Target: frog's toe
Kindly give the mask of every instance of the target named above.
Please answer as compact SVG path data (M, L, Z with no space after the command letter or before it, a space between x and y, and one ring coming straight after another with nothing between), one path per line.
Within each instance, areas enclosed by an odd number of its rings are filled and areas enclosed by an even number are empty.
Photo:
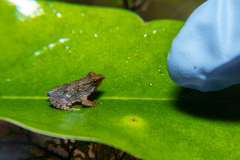
M69 107L63 106L60 108L58 109L67 110L71 110L73 108Z
M71 108L71 110L80 110L80 108Z

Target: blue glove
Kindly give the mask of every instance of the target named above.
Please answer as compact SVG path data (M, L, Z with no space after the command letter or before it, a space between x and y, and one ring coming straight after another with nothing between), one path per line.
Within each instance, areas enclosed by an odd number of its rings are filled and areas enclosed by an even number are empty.
M234 84L240 83L240 0L208 0L196 9L191 15L179 33L174 39L167 59L167 63L169 74L173 81L179 85L185 87L199 90L204 92L222 90Z

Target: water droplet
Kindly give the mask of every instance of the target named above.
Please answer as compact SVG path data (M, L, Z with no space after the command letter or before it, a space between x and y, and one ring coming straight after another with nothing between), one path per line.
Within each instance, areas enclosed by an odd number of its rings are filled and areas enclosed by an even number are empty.
M25 81L20 81L23 83L25 83Z
M70 53L73 51L69 50L67 51Z
M166 27L164 27L163 26L162 31L165 31L166 29Z
M135 51L138 52L138 50Z
M56 10L55 8L51 8L52 12L54 12L55 14Z
M80 55L83 56L83 54Z
M69 48L69 46L65 46L65 50L68 50Z
M62 16L60 12L57 12L56 15L59 19L61 16Z
M151 83L149 83L149 85L154 85Z
M31 63L33 65L37 65L35 63Z
M153 30L153 34L154 34L158 31L155 30Z
M125 61L125 63L128 63L128 61Z
M53 49L51 48L54 47L55 44L54 43L50 43L48 46L49 49Z
M128 77L126 76L128 75L124 76L124 77Z
M84 17L85 15L85 13L83 12L81 12L81 16Z
M140 85L139 83L138 85Z
M21 20L22 21L23 21L29 18L33 18L37 16L42 15L44 13L43 10L38 3L39 2L33 1L28 1L24 0L26 1L12 0L8 0L7 2L15 6L16 10L15 14L17 19Z
M11 79L5 79L6 83L7 82L11 81Z
M160 71L160 69L157 70Z
M164 75L163 73L162 75Z
M118 34L118 37L120 37L120 34Z
M119 29L119 25L118 26L117 24L116 29Z
M110 33L112 30L112 28L109 28Z
M139 46L136 47L139 48Z
M99 53L97 56L99 57Z
M79 33L82 33L82 31L83 30L79 29Z
M67 23L62 24L66 27L68 26Z
M144 36L145 37L148 35L145 33Z
M134 56L138 56L140 54L134 54Z
M95 32L94 37L97 37L97 34Z
M143 75L142 78L144 78Z
M65 42L69 40L69 38L60 38L58 41L61 43Z
M130 57L127 58L130 59Z
M71 33L73 33L74 35L75 32L72 28Z
M35 51L33 55L37 56L41 53L38 51L36 51L36 53Z

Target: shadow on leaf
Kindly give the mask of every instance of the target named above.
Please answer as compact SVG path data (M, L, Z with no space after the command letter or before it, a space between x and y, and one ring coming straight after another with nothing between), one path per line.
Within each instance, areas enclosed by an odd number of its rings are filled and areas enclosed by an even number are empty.
M220 91L210 92L201 92L196 90L185 88L180 88L180 90L178 90L178 95L177 97L181 100L176 101L176 105L179 110L184 112L198 117L205 118L213 120L228 121L240 121L240 85L235 85L231 87Z

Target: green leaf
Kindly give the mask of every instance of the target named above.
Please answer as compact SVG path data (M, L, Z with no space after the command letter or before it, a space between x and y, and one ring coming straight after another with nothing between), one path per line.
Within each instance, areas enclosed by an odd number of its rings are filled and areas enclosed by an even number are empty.
M239 99L237 95L239 89L238 85L222 92L202 93L192 90L182 88L173 83L168 74L166 60L172 41L185 22L174 20L157 20L145 23L133 12L120 9L69 4L61 2L39 2L44 13L31 17L23 16L11 5L1 0L0 5L0 31L1 39L0 48L1 52L0 57L0 118L36 132L51 136L94 141L112 145L144 159L154 160L165 159L238 159L240 155L238 149L239 133ZM91 98L103 103L93 108L84 108L80 105L75 106L80 111L69 111L54 109L50 104L45 93L55 87L72 81L86 75L90 71L107 76L102 84Z

